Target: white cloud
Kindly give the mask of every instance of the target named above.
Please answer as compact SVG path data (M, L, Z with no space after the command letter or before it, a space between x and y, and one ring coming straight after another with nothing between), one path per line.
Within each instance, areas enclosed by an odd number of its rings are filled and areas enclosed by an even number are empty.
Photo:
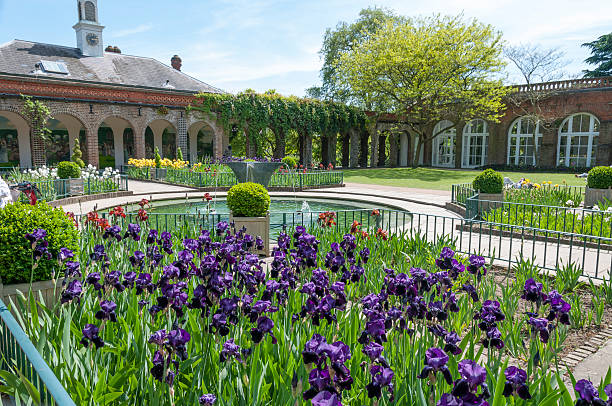
M116 32L111 34L111 37L117 38L124 37L141 33L149 31L153 28L153 24L148 23L150 24L142 24L135 27L121 30L117 31Z

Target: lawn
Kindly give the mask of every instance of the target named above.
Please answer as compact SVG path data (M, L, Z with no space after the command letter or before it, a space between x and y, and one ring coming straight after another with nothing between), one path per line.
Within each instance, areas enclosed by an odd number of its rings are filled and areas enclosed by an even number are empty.
M362 169L344 170L344 182L349 183L378 184L392 186L444 190L450 190L452 184L463 183L471 183L473 179L480 171L476 170L464 170L429 168L396 168ZM581 186L585 185L584 179L576 178L573 173L565 172L558 173L550 172L518 172L504 171L502 176L507 176L515 182L524 177L534 182L550 181L554 184L562 184L564 180L567 185Z

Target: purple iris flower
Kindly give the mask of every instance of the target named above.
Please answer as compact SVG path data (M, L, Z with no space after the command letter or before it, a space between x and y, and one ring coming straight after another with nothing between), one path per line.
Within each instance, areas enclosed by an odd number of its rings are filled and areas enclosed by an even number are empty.
M473 302L478 302L479 300L478 292L476 290L474 286L468 283L464 284L463 283L462 290L466 292L470 295L470 296Z
M26 234L25 237L32 245L33 246L39 241L45 238L46 238L47 234L46 230L42 229L35 229L32 233Z
M80 263L75 261L66 261L65 266L66 266L65 275L65 276L69 278L72 277L80 277L81 275L80 267Z
M199 399L199 405L204 406L213 406L217 399L215 395L211 394L203 394Z
M477 275L478 280L480 280L482 276L486 275L487 271L485 265L485 261L484 257L475 255L471 255L469 259L469 264L467 268L468 272L474 275Z
M67 286L62 295L60 300L62 304L70 302L74 300L78 302L80 301L80 297L82 293L82 283L78 280L73 280L67 284Z
M266 316L262 316L257 319L257 326L251 329L251 336L254 343L256 344L260 342L267 333L271 335L273 344L276 344L277 341L275 337L272 332L274 326L274 322Z
M48 250L49 243L45 240L41 240L36 244L34 249L33 252L33 256L34 260L38 261L40 259L44 257L46 259L51 259L52 257L51 253Z
M528 301L534 302L538 304L538 305L542 303L546 300L547 296L543 292L543 287L542 283L536 282L533 278L529 278L525 283L523 293L521 297L522 298Z
M430 375L434 375L438 372L441 372L444 378L448 384L452 384L452 376L446 364L449 360L448 356L442 349L434 347L426 350L425 359L425 365L422 371L417 377L421 379L428 379Z
M480 321L478 325L481 330L487 331L494 327L497 327L497 322L505 320L505 315L501 311L501 306L498 301L486 300L483 304L481 310L475 314L475 318L479 319Z
M555 290L550 292L544 302L550 304L550 312L547 318L550 322L558 319L560 324L569 325L570 321L569 313L571 309L571 305L565 301L563 299L562 295Z
M116 310L117 304L111 301L105 301L100 302L100 309L95 315L96 318L100 320L108 320L112 322L116 322L117 320L115 310Z
M93 251L90 255L90 259L93 261L99 261L104 260L108 261L108 257L105 251L104 245L98 244L96 246L95 244Z
M462 353L462 352L461 348L457 345L461 340L459 336L454 332L449 332L449 333L445 335L444 340L445 342L444 351L452 353L454 355L458 355Z
M74 255L73 251L67 248L63 247L59 249L58 257L59 261L63 262L68 259L72 259L74 256Z
M464 404L462 400L456 398L452 395L447 393L444 393L440 399L437 404L437 406L463 406Z
M120 234L121 232L121 227L117 225L116 225L109 227L104 231L103 235L103 239L107 239L111 238L114 239L118 242L122 240L122 238Z
M375 342L371 342L362 348L362 352L373 362L375 362L380 358L384 348L383 346Z
M215 227L217 231L217 235L221 235L225 233L229 228L229 223L225 221L220 221L222 222L217 223L216 227Z
M601 406L607 406L611 403L612 397L610 396L612 393L612 384L605 387L605 392L608 397L608 402L604 402L599 396L598 392L590 380L582 379L576 382L575 389L578 394L579 398L576 403L577 406L586 406L590 405Z
M150 292L153 290L152 279L151 275L147 273L142 273L140 274L139 274L135 282L136 292L136 294L140 294L144 291L146 290Z
M240 362L242 362L240 347L235 343L233 338L226 341L223 345L222 350L220 354L220 362L224 362L229 359L233 357Z
M153 333L150 337L148 341L149 343L161 346L166 342L167 338L167 334L166 330L162 329Z
M507 397L517 394L521 399L527 400L531 398L528 387L526 383L527 377L527 373L523 370L513 366L509 366L504 372L506 379L503 395Z
M455 253L452 249L448 247L444 247L441 251L439 258L437 258L435 262L437 267L443 270L449 270L453 268L453 264L452 261Z
M156 242L158 238L158 231L154 229L151 229L148 234L146 241L147 244L152 244Z
M99 290L103 288L103 286L98 282L102 279L99 272L92 272L87 275L85 282L92 285L93 286L95 290Z
M368 247L364 247L359 253L359 255L363 263L365 264L368 262L370 254L370 251Z
M137 250L135 251L134 251L133 255L129 257L129 260L132 266L138 268L142 268L145 257L145 254L141 251Z
M539 333L540 339L543 343L547 343L550 335L549 326L549 321L544 318L540 318L530 317L528 322L532 327L532 331Z
M392 397L393 395L393 385L392 381L394 376L394 372L391 368L378 365L372 365L370 368L370 373L372 380L366 387L369 399L374 398L380 399L382 395L382 388L387 387Z
M343 406L337 394L327 391L322 391L317 394L311 401L311 406Z
M100 348L104 346L104 342L98 335L99 331L98 327L92 324L86 324L82 331L83 335L82 339L81 339L80 343L87 347L92 343L97 347L95 348Z
M137 224L130 223L128 226L127 231L124 236L124 238L130 237L135 241L140 241L140 237L141 227Z
M302 354L303 360L306 365L314 363L320 363L322 358L326 357L323 352L327 344L325 338L318 334L314 334L311 339L306 342Z
M452 395L464 402L463 404L476 405L483 405L487 403L483 401L490 396L486 382L486 377L487 373L485 368L481 366L472 360L465 359L459 362L458 369L462 379L455 381L452 393ZM477 393L480 386L482 388L482 392L479 396Z
M486 335L483 341L484 348L494 347L498 349L502 349L504 347L504 343L502 339L500 330L496 327L492 327L487 330Z

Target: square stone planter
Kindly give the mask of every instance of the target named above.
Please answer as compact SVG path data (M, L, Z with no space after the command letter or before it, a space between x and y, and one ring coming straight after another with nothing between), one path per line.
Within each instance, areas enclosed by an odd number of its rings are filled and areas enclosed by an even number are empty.
M74 179L70 178L66 182L68 189L67 194L70 196L76 196L83 195L84 193L84 179L80 178L78 179Z
M487 193L479 193L478 198L479 200L478 205L479 203L478 211L479 209L479 214L487 211L495 209L501 207L504 200L504 195L502 190L502 193L493 194Z
M234 222L236 230L246 227L246 233L254 237L258 236L262 238L264 245L264 250L252 250L259 255L270 256L270 240L269 236L270 230L270 218L269 213L263 217L236 217L230 214L229 222Z
M48 308L52 308L56 304L60 297L62 288L61 287L63 279L58 279L55 286L52 280L33 282L31 287L33 295L36 300L40 300L41 296L45 304ZM16 304L20 291L26 298L31 285L28 283L5 285L4 286L0 280L0 299L8 306L11 300Z
M157 180L163 181L166 177L167 173L167 169L165 168L155 168L155 173L154 173L156 181Z
M607 201L612 203L612 188L606 189L599 189L589 188L587 185L585 192L584 207L592 207L597 204Z

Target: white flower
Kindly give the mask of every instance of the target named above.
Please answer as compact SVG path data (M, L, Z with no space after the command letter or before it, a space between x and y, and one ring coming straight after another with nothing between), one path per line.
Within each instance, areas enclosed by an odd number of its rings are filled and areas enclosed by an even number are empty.
M593 206L592 209L592 210L599 211L600 209L598 205L597 204Z
M565 203L566 206L572 206L572 207L574 206L574 202L571 200L567 200Z

